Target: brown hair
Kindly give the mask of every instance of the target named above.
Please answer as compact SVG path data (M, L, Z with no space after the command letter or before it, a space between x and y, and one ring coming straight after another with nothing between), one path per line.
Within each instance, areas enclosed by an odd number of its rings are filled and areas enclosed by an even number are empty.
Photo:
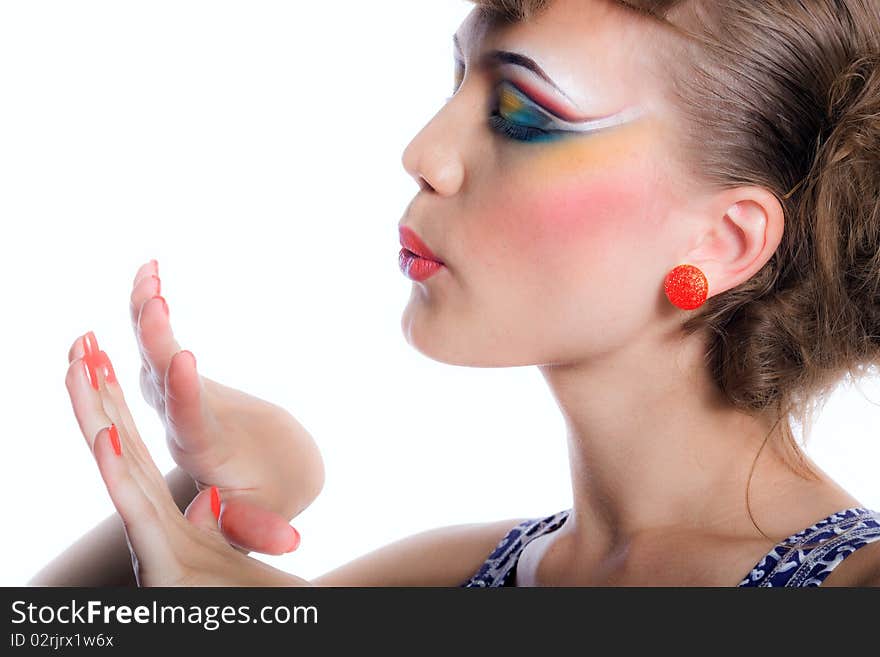
M783 206L786 227L778 249L759 272L738 286L712 297L682 324L685 334L708 330L707 362L720 389L734 406L751 413L772 413L781 427L783 453L800 474L815 475L797 446L789 419L800 422L806 444L814 414L827 400L827 396L846 375L858 378L880 363L880 3L875 0L723 0L607 0L659 25L671 45L660 49L670 76L669 93L683 120L680 140L682 165L697 179L718 190L753 185L772 191ZM531 19L549 6L551 0L470 0L488 12L513 22Z

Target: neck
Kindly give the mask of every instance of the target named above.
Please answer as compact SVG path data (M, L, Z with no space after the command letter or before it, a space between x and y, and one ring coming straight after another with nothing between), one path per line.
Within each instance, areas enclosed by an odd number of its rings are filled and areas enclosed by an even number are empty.
M784 462L778 447L782 423L765 416L754 416L735 409L723 398L705 366L705 345L698 334L672 344L631 343L619 351L573 364L547 365L540 368L566 421L573 494L573 510L566 524L567 533L590 535L592 544L601 536L610 544L624 543L637 534L682 528L761 537L750 518L746 502L747 483L753 467L749 505L753 511L768 508L798 479Z

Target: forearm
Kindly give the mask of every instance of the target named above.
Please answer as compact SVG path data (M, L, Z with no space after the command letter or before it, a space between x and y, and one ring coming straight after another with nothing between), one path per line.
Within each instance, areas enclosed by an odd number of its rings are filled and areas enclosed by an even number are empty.
M120 515L113 513L80 538L26 582L28 586L136 586L130 551ZM176 467L164 476L176 503L183 513L198 491L191 475Z

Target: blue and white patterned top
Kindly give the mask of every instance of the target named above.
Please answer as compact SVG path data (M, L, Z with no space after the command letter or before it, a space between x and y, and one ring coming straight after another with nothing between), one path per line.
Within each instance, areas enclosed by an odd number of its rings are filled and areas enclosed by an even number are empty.
M752 568L737 587L816 587L850 554L860 547L880 539L880 513L864 507L853 507L834 513L780 542ZM565 521L572 509L570 508L547 517L522 521L507 533L475 574L463 583L459 587L507 587L516 585L513 575L519 557L524 547L537 537L558 529Z

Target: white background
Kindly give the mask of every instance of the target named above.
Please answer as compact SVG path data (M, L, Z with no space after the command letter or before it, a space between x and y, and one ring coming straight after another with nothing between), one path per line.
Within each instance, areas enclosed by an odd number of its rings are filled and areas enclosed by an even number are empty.
M3 346L1 496L4 508L0 585L18 585L114 509L76 423L64 383L68 349L76 337L91 329L112 359L139 428L163 473L173 468L158 417L139 395L140 360L128 315L129 288L138 266L155 256L178 341L194 352L203 374L288 408L315 435L325 459L327 483L321 496L293 522L303 537L299 550L281 557L253 556L308 579L399 538L441 525L548 515L571 505L563 421L536 368L484 369L447 366L424 357L404 341L399 321L413 285L398 269L398 222L418 187L401 166L402 150L453 90L452 35L473 6L463 0L359 2L174 2L5 2L0 5L0 257L3 290L0 342ZM808 452L864 504L880 509L878 437L880 390L876 377L835 393L818 422Z

